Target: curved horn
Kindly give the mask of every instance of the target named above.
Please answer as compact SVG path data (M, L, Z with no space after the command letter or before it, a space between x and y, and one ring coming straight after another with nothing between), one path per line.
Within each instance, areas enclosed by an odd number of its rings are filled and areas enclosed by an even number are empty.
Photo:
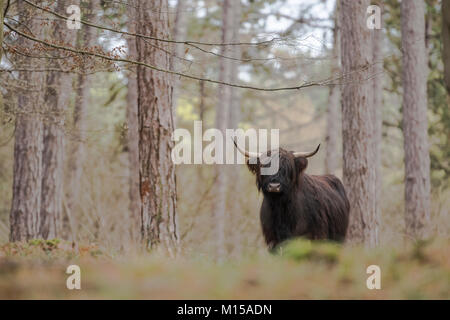
M236 137L234 137L233 141L235 146L239 152L240 152L245 156L248 158L255 157L260 157L261 154L260 154L256 152L251 152L244 150L243 150L238 146L236 141Z
M314 156L319 150L320 147L320 143L315 150L311 152L293 152L293 154L295 158L300 157L304 157L306 158Z

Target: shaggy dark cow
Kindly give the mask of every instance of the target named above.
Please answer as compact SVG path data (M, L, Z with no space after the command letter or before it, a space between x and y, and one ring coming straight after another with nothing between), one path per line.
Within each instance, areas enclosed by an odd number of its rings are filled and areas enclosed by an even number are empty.
M350 205L343 185L339 179L333 175L326 175L318 176L305 174L308 162L307 158L313 156L318 152L320 144L314 152L293 152L282 149L259 154L250 152L240 149L235 140L235 147L248 158L247 164L250 171L256 175L256 181L258 189L263 191L264 197L260 213L260 219L265 240L269 248L273 248L285 240L295 237L304 237L310 239L325 239L337 241L344 241L348 225ZM261 175L261 167L268 167L275 156L279 156L279 171L272 175Z

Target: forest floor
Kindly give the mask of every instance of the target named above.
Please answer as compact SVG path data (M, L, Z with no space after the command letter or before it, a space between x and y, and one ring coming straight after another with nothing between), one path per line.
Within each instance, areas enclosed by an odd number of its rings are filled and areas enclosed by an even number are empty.
M297 239L284 247L282 251L275 254L257 254L218 264L200 257L186 257L170 258L159 253L135 255L110 255L94 245L73 247L69 244L55 240L48 241L34 240L27 243L0 245L0 299L193 299L425 299L450 299L450 248L448 240L421 242L404 249L382 248L370 250L354 246L340 246L328 243L313 243ZM66 286L67 279L70 275L66 273L67 266L77 264L81 271L81 290L69 290ZM369 275L366 270L369 265L378 265L381 271L381 289L368 290L366 283Z

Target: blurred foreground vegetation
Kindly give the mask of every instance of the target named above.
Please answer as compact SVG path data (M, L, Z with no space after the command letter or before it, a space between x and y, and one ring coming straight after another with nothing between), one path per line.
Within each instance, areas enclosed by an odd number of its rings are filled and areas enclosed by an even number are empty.
M303 240L292 241L273 254L261 252L218 264L203 257L189 256L171 258L160 252L144 254L112 254L95 245L76 246L57 240L33 240L26 244L10 243L0 246L0 299L102 299L106 298L113 299L450 299L450 257L449 242L441 240L420 242L403 249L383 247L371 250L360 247L344 246L328 243L313 243ZM81 267L81 290L67 290L66 285L66 267L75 263ZM369 290L366 286L367 277L366 268L374 264L381 268L381 290Z

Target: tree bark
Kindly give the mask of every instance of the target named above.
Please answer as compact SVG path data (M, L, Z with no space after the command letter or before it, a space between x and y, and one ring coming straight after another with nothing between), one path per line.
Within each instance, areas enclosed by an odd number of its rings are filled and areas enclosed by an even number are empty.
M10 241L25 241L38 237L39 225L39 213L41 205L42 154L43 146L43 124L41 113L44 102L45 73L37 72L19 72L19 78L23 85L18 91L18 109L16 113L16 121L14 151L13 188L12 204L10 214ZM40 25L40 20L36 19L37 14L33 9L30 16L25 3L19 1L18 6L20 14L19 19L21 23L35 32L36 36L43 36L45 28ZM35 43L20 37L18 41L22 47L32 48ZM21 57L20 65L26 62L31 65L39 63L38 59Z
M373 125L371 121L371 110L373 106L372 85L370 78L370 65L372 58L370 32L366 25L366 10L369 4L369 0L342 0L339 12L341 31L341 58L344 77L344 82L342 94L342 123L343 145L343 179L351 206L350 220L347 236L348 240L355 243L364 243L368 246L376 246L375 191L375 171L372 157L373 153L372 148Z
M171 76L165 73L138 66L137 73L138 96L139 138L140 181L142 236L147 249L152 249L161 244L171 251L177 247L179 241L176 211L176 191L175 168L171 158L171 152L174 142L170 139L174 128L171 95L172 91ZM154 1L140 2L140 7L138 11L137 28L138 33L165 39L169 37L168 14L168 5L167 0L156 0ZM170 58L167 52L171 52L168 44L162 42L148 43L139 37L136 41L139 61L162 67L169 68Z
M46 110L46 116L44 124L44 143L42 161L43 170L42 181L40 223L39 236L45 239L61 237L62 223L63 176L65 135L64 134L64 113L68 105L72 86L72 77L70 73L52 72L47 73L47 86L45 96ZM67 29L66 25L66 21L55 21L52 27L52 38L58 42L68 43L72 45L77 31ZM56 12L65 14L65 6L64 1L58 0L56 8ZM55 66L55 62L51 61L48 66Z
M139 193L139 132L138 109L138 92L136 74L136 68L132 68L128 74L127 95L127 108L126 112L127 120L127 141L129 165L129 199L130 203L129 207L130 213L130 234L133 241L138 241L140 237L139 227L140 223L141 201ZM136 30L135 23L137 15L135 9L136 1L130 1L128 9L129 31L134 33ZM135 37L127 37L128 55L135 60L137 58L136 43Z
M428 139L427 132L428 128L427 119L427 77L428 73L425 40L425 2L419 0L401 1L402 54L403 100L403 127L405 158L405 218L407 235L413 238L426 238L430 216L430 163Z
M69 180L68 187L66 191L67 212L63 220L63 225L64 233L69 233L70 222L77 207L76 204L79 200L80 186L83 173L83 166L85 159L85 145L87 125L86 120L86 115L89 104L91 75L83 74L88 70L81 70L82 72L77 75L77 82L75 103L73 117L73 132L74 140L70 152L70 156L68 164ZM91 47L95 45L96 41L95 34L97 33L95 28L83 26L78 33L77 45L80 47ZM85 13L83 15L83 19L95 22L95 15L94 10L100 6L100 0L93 0L88 2Z
M341 95L339 85L331 85L329 88L329 95L327 117L326 140L326 158L325 162L326 172L330 174L334 174L338 166L338 148L337 148L339 132L339 108ZM340 65L339 60L340 53L339 34L340 32L338 15L339 5L338 7L339 2L336 1L335 16L334 20L335 24L333 31L333 47L331 65L332 65L331 70L332 77L334 77L340 73Z
M226 201L228 178L227 170L220 165L215 165L216 182L214 208L213 221L215 242L215 251L217 260L222 261L225 257L226 253L225 240L225 221ZM218 128L224 136L228 125L229 113L229 107L231 103L231 88L224 85L219 85L218 90L218 102L215 121L217 130ZM224 0L222 6L222 43L229 43L232 37L232 0ZM220 58L220 62L219 71L220 72L219 79L223 82L229 82L231 77L231 59ZM230 56L230 50L229 46L221 46L221 55ZM222 153L225 158L225 151Z

